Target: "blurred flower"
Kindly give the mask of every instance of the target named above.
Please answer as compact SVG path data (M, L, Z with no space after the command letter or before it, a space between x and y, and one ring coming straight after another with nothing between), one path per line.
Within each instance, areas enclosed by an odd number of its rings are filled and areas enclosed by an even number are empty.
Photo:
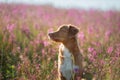
M77 77L77 80L81 80L81 77Z
M78 35L78 36L80 39L80 40L84 41L85 37L84 33L82 32L81 31Z
M45 49L42 49L42 56L44 57L46 54Z
M97 53L95 49L91 47L89 47L88 50L89 54L88 57L91 62L94 62L97 56Z
M19 57L22 61L24 57L23 56L23 55L20 55Z
M7 31L8 29L9 33L13 32L14 28L15 28L15 24L8 24L7 27Z
M88 29L88 34L94 33L93 32L94 30L92 26L89 26Z
M94 62L95 60L95 58L90 54L89 53L88 57L90 61L90 62Z
M53 28L51 28L48 30L48 34L49 33L53 32Z
M119 59L116 57L112 57L110 61L110 64L115 64L115 62Z
M100 45L101 47L101 43L99 42L92 41L92 44L99 47Z
M104 65L105 63L106 62L102 59L101 61L100 59L100 65Z
M35 29L39 30L40 28L40 26L36 23L34 26Z
M49 42L47 41L43 41L43 43L45 47L49 45Z
M112 30L109 30L105 32L105 40L109 40L110 37L112 32L110 31Z
M34 74L32 74L28 77L30 77L30 80L36 80L36 75Z
M42 50L42 54L45 54L45 50L43 48Z
M75 73L79 73L79 67L75 66L74 67L74 71Z
M21 49L19 45L17 48L19 51Z
M10 43L15 43L15 34L14 33L10 33L9 38L10 39L8 39Z
M120 57L120 51L116 51L116 57Z
M22 26L22 30L25 34L29 35L27 34L30 34L30 30L29 27L25 27L27 26L23 27Z
M88 48L88 52L90 52L90 53L94 51L94 48L90 47Z
M20 71L21 69L21 65L19 63L17 66L17 70Z
M109 53L112 53L113 49L113 47L108 47L107 52L107 53L111 54Z
M111 35L111 31L109 30L105 32L105 36L109 36L108 37Z
M34 42L34 44L40 44L40 40L39 39L35 39Z
M19 52L20 54L21 49L19 45L16 49L18 53Z
M21 29L24 34L30 39L31 33L29 27L25 26L23 27L21 28L23 29Z
M29 48L27 47L25 48L24 49L24 53L28 53L29 52Z
M40 68L40 64L37 64L35 65L37 70L41 69Z
M116 47L115 51L116 55L116 57L120 57L120 44L117 44Z
M97 56L97 52L95 50L92 52L92 56L95 57Z

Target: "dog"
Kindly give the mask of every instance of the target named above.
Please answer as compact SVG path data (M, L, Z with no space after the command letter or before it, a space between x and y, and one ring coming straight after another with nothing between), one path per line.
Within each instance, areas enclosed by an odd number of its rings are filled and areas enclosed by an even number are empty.
M59 27L58 30L52 33L49 33L48 35L50 38L51 39L56 42L60 42L61 44L59 48L58 61L58 79L61 80L80 80L82 79L83 71L83 64L82 66L83 57L80 51L78 42L77 37L77 33L78 35L79 30L78 28L72 25L63 25ZM77 79L78 78L80 79Z

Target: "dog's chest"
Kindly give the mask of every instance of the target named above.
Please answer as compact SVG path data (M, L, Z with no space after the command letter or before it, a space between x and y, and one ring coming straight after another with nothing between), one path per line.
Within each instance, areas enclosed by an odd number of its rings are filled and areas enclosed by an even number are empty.
M72 78L73 71L72 73L73 69L73 64L72 53L70 53L70 52L64 45L62 48L62 52L63 54L62 55L64 59L63 60L62 64L60 66L60 70L63 76L68 80L70 80L71 76Z
M72 53L70 53L70 51L65 47L63 47L63 55L64 61L63 59L63 64L66 68L71 69L71 68L73 64L72 57Z

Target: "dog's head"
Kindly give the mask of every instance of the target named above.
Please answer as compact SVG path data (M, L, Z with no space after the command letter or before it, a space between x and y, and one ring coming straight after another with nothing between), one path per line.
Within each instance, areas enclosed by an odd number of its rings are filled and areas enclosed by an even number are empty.
M52 33L50 33L48 34L50 38L54 41L59 42L63 42L68 40L76 36L76 35L79 31L77 28L72 25L62 25L62 27L61 25L59 29L58 27L58 30Z

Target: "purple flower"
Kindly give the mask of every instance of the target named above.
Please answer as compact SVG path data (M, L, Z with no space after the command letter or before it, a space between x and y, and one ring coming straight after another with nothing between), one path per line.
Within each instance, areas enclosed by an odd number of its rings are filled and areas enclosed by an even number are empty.
M74 66L74 71L75 73L79 73L79 67L78 66Z

